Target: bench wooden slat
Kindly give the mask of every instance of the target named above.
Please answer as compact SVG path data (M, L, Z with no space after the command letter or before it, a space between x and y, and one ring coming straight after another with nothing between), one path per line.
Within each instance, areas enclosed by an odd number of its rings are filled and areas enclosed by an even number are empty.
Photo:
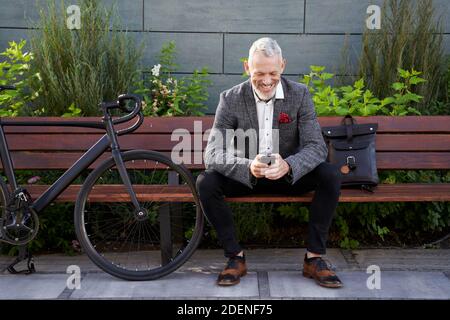
M430 201L450 201L450 184L441 183L443 184L397 184L393 185L383 184L378 186L373 193L365 192L360 190L350 189L342 189L339 202L407 202ZM296 196L259 195L227 198L227 201L232 202L312 202L313 193L311 192L304 195Z
M446 134L378 134L376 138L376 148L377 152L392 151L410 151L415 152L445 151L450 152L450 134L444 135Z
M425 169L435 170L444 169L450 169L450 152L425 152L420 154L412 152L381 152L376 155L377 161L377 167L381 170L402 170Z
M61 150L66 151L86 151L101 138L104 134L43 134L24 135L22 134L8 134L6 138L8 145L10 151L57 151ZM150 136L147 134L133 134L119 137L119 143L122 150L141 149L163 151L170 151L182 140L171 141L171 135L153 134ZM192 149L194 145L194 139L202 139L201 134L190 137ZM199 151L203 150L206 145L206 141L196 149Z
M19 151L23 150L32 151L45 151L43 150L56 151L60 150L69 151L84 151L90 148L103 135L99 134L36 134L32 135L14 134L7 134L7 140L10 151ZM378 152L389 151L446 151L450 152L450 135L438 134L379 134L376 139L376 148ZM153 134L149 139L149 135L141 134L135 134L133 135L123 136L119 138L120 145L123 150L138 149L142 149L162 151L170 151L183 140L178 136L174 137L179 139L171 141L171 135ZM203 141L201 135L192 135L189 139L191 149L195 151L201 151L205 149L207 141ZM195 138L202 142L200 146L193 142Z
M412 152L377 152L377 166L379 170L404 169L450 169L450 153L438 152L428 152L419 154ZM15 169L35 169L39 170L52 169L68 169L83 153L77 152L72 153L66 152L56 152L52 153L34 152L21 151L19 152L12 152L12 157ZM194 156L190 155L191 163L185 166L190 169L204 169L204 164L194 163ZM90 167L92 170L108 156L105 154ZM197 153L197 159L203 159L201 153ZM163 152L165 155L170 157L171 152ZM2 167L0 162L0 169Z
M192 202L193 198L187 186L152 185L136 185L134 189L140 201L159 201L182 202ZM130 198L125 188L121 185L114 185L107 184L103 185L95 185L89 201L96 202L111 202L130 201ZM57 200L59 202L69 201L71 202L75 200L81 187L80 185L72 185L62 193ZM48 185L32 185L26 187L34 199L48 188Z
M450 201L450 184L397 184L393 185L383 184L376 188L374 193L370 193L359 190L349 189L342 189L339 202L402 202L431 201ZM183 186L170 186L166 185L162 186L153 185L151 186L135 186L138 197L141 201L156 201L187 202L192 201L192 196L187 187ZM313 193L311 192L300 196L272 195L253 195L237 197L230 197L225 200L232 202L311 202ZM95 187L95 191L92 195L89 200L93 202L106 202L129 201L129 197L122 186L114 185L103 185ZM81 185L72 185L66 191L61 194L57 200L59 202L71 202L75 200ZM34 199L49 186L41 185L31 185L26 187Z
M368 117L355 117L358 123L379 123L378 133L416 132L423 133L450 133L449 116L407 116L401 117L379 116L372 116ZM211 127L214 119L213 115L203 117L163 117L155 118L147 117L142 126L138 129L137 133L170 133L174 130L180 128L186 129L190 132L194 132L194 121L201 121L203 131ZM5 127L5 132L28 133L97 133L102 131L86 128L64 127L9 127ZM79 121L100 121L100 117L72 118L48 117L19 117L15 118L8 118L7 122L22 121L46 121L51 122L64 120ZM333 126L339 124L341 117L319 117L319 123L323 126Z

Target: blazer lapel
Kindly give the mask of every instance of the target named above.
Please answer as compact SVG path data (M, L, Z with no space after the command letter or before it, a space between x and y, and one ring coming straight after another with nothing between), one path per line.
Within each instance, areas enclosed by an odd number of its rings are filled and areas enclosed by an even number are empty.
M288 107L287 104L287 96L286 85L282 78L280 79L283 89L284 95L284 99L276 99L274 103L273 120L272 128L275 129L279 129L279 116L281 112L286 112Z
M259 127L257 113L256 104L254 96L252 90L250 80L248 80L244 86L244 97L246 109L248 116L250 120L251 127L255 129L258 133L258 137L259 135Z

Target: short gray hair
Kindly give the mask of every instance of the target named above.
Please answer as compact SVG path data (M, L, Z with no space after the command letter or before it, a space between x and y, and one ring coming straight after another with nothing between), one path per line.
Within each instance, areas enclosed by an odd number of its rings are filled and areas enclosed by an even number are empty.
M277 55L279 55L282 60L282 51L280 47L277 42L273 39L268 37L264 37L255 41L250 48L249 53L248 62L252 59L253 54L256 52L263 52L265 56L270 57Z

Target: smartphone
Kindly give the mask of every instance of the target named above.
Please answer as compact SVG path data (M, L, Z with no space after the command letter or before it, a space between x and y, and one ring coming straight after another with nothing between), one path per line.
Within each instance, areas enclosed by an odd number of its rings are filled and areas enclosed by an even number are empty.
M262 162L268 164L269 166L275 162L276 157L273 155L264 155L260 157L260 162Z

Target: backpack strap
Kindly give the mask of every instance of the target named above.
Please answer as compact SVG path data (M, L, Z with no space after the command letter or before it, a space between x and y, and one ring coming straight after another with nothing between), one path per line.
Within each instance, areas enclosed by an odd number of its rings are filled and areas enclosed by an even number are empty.
M341 122L341 124L345 126L346 131L347 141L352 141L353 135L353 125L356 124L356 120L350 115L346 115Z

